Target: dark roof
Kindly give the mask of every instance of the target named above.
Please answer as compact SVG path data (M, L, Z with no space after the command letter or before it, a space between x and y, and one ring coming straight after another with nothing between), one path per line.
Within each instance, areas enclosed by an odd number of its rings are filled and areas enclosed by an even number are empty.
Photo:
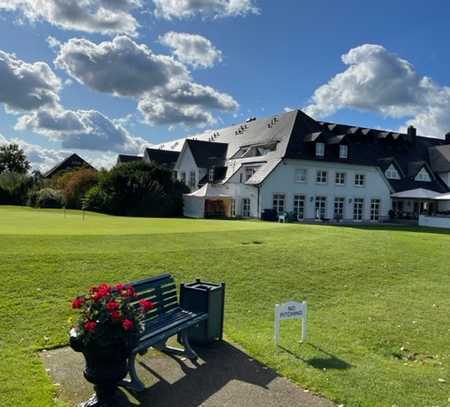
M228 144L224 143L203 141L188 139L187 138L186 142L189 147L192 154L196 163L199 168L207 168L221 163L225 160Z
M424 188L441 192L447 192L448 188L440 179L432 174L432 182L415 181L414 178L424 165L429 172L433 168L433 162L430 158L429 150L438 155L433 148L438 147L437 151L442 155L447 155L450 159L450 149L444 148L445 140L427 137L417 136L413 139L406 134L372 129L362 129L347 125L325 122L317 122L302 112L298 111L285 157L297 159L343 162L350 164L373 166L377 166L383 171L393 162L403 176L401 180L387 180L396 192L408 189ZM316 158L314 144L310 140L318 138L311 135L320 134L320 140L325 142L327 146L324 158ZM344 135L349 148L348 159L339 159L339 149L336 142ZM441 169L445 165L441 163Z
M96 171L96 169L86 161L78 155L74 153L66 158L61 162L52 168L44 174L44 178L49 178L55 175L60 172L67 171L79 168L88 168Z
M434 172L450 172L450 144L446 144L448 145L443 145L429 148L429 154L431 166Z
M159 149L146 148L144 156L146 161L152 161L158 164L169 168L173 168L179 156L179 152L175 151Z
M143 157L139 156L131 155L119 154L117 160L117 164L122 164L132 162L139 161L143 160Z

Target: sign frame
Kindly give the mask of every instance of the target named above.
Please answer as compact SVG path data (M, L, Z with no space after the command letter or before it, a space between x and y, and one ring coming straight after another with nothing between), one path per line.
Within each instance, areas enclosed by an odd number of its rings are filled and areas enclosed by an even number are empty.
M297 319L301 319L301 342L306 342L307 338L307 316L308 312L307 308L307 301L289 301L282 304L275 304L275 313L274 332L275 330L274 338L276 346L278 346L280 338L280 323L282 320Z

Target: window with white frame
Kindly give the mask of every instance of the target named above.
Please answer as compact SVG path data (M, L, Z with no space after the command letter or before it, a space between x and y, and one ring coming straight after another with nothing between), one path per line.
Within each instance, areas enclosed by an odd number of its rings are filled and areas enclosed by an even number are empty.
M315 153L316 157L324 157L325 153L325 144L321 142L319 142L315 144Z
M415 181L430 182L431 182L431 178L429 173L428 172L424 166L417 174L415 178Z
M215 173L214 168L210 168L208 171L208 181L210 182L214 182L214 177Z
M273 194L273 209L278 212L276 213L280 213L284 212L285 208L285 194L278 193L274 193L276 194Z
M195 171L191 171L190 173L189 184L191 187L195 187L196 185L196 175Z
M186 174L185 172L181 172L180 175L180 181L184 184L186 184Z
M373 222L378 222L380 219L380 207L381 203L380 199L371 199L370 210L370 220Z
M234 199L231 200L230 211L230 216L234 218L236 215L236 203Z
M294 195L293 208L294 214L297 220L302 220L304 219L305 211L305 202L306 200L305 195L297 194Z
M339 148L339 158L342 159L347 159L348 157L348 146L346 145L340 145Z
M316 183L321 184L326 184L327 182L327 178L328 174L327 171L323 170L318 170L316 174Z
M326 218L327 204L327 198L323 196L316 196L315 201L315 215L316 219L322 219Z
M346 176L345 172L336 172L335 180L335 184L338 185L345 185L345 178Z
M354 182L355 186L357 186L361 187L365 186L365 174L355 174Z
M395 166L392 164L386 169L385 174L386 178L389 179L396 180L400 180L401 178L399 173Z
M242 216L245 217L250 217L250 199L248 198L243 198L242 201Z
M256 171L257 170L253 167L246 167L245 170L245 181L248 181L253 175Z
M336 197L334 201L334 218L337 220L342 220L344 216L344 212L345 198L341 197Z
M363 217L364 201L364 199L362 198L356 198L354 199L353 210L353 220L356 221L362 221Z
M307 170L305 169L296 169L295 172L295 182L299 183L303 183L307 182Z

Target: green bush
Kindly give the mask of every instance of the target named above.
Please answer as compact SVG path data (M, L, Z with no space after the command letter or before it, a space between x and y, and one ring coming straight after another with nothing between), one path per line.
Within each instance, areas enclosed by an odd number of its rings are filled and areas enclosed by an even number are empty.
M33 195L29 197L29 202L33 202L35 207L42 208L62 208L64 205L64 200L61 191L49 188L45 188L31 194Z
M32 178L27 175L13 172L4 172L0 174L0 204L19 205L25 204L27 199L28 192L33 183Z
M107 212L110 207L110 196L105 192L101 189L98 184L87 191L82 200L82 209L98 212Z

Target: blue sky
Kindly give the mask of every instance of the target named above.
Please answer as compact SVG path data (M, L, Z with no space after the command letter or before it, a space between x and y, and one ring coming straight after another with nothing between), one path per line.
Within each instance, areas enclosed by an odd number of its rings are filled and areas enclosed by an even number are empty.
M444 1L389 1L365 2L350 0L337 1L187 0L48 0L43 3L38 0L0 0L0 84L11 83L11 87L0 85L0 101L4 106L0 113L0 142L15 140L22 144L36 167L45 169L70 151L76 151L98 165L110 165L118 152L139 153L144 146L239 122L250 116L265 116L281 112L287 108L302 108L316 118L370 127L398 129L413 123L423 135L441 137L450 127L450 55L448 51L450 4ZM72 10L73 3L84 6L82 17ZM107 22L100 13L109 13Z

